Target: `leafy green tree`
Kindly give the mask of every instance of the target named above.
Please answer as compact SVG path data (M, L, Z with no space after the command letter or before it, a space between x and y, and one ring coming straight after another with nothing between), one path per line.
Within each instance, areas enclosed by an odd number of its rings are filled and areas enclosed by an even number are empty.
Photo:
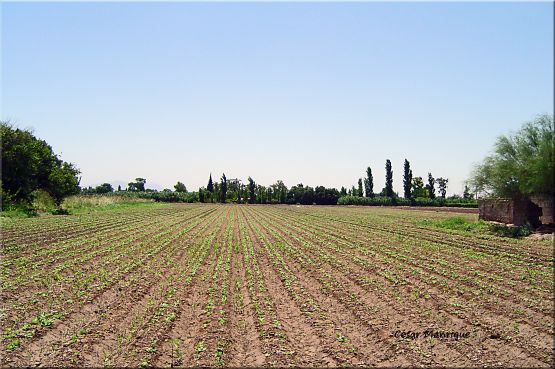
M405 158L404 165L404 174L403 181L404 197L408 199L411 198L412 177L412 170L410 169L410 165L409 161Z
M205 201L205 190L204 192L203 188L199 188L198 194L199 202L204 203Z
M95 188L93 191L98 194L102 194L109 193L113 192L113 187L108 183L103 183Z
M77 177L79 173L79 170L69 163L64 162L54 167L49 175L49 186L46 188L54 200L57 207L60 208L62 202L65 197L79 193L79 181Z
M211 173L210 174L209 180L207 186L207 190L208 192L213 193L214 191L214 185L212 180Z
M357 196L358 196L358 192L354 185L353 185L350 190L350 194L348 195Z
M554 161L554 137L555 127L552 115L544 114L536 117L533 121L524 123L520 130L511 135L502 135L496 141L493 154L486 157L483 162L475 167L468 182L469 185L482 195L498 197L509 197L513 198L543 193L553 195L555 186L554 179L555 168Z
M422 177L414 177L412 181L412 198L417 198L428 197L428 192L424 185L424 183Z
M1 182L2 208L5 208L11 204L18 204L29 207L36 191L40 189L46 190L60 204L64 197L79 191L78 169L72 164L67 163L58 158L49 145L43 140L38 139L28 130L22 130L14 127L7 122L1 121L0 126L1 158L2 178ZM75 175L73 179L68 178L71 174ZM61 188L55 189L56 185L60 184ZM75 183L75 188L70 187Z
M220 201L223 203L225 203L227 198L227 180L225 174L226 173L224 173L221 178L220 191Z
M3 208L6 204L6 200L9 199L15 203L25 203L30 204L33 198L33 192L42 187L48 182L48 176L55 164L55 155L52 149L45 141L37 139L30 130L22 130L14 127L7 122L0 122L2 169L2 182Z
M445 198L446 197L446 193L448 181L448 179L445 179L441 177L440 177L436 180L438 184L438 190L441 197L441 198Z
M267 202L267 193L266 188L265 186L257 185L256 188L256 193L257 203L262 204L266 204Z
M372 171L370 167L367 167L366 174L367 172L367 175L364 181L365 185L365 189L366 197L374 197L373 186L373 178Z
M282 180L277 180L276 183L271 186L273 194L273 196L278 202L282 203L286 203L288 188L287 188Z
M389 197L393 197L393 174L392 169L391 162L388 158L386 161L386 171L385 192L385 196Z
M178 181L176 185L174 185L175 191L177 192L181 192L186 193L187 191L186 187L182 182Z
M340 192L340 196L343 197L343 196L347 196L347 192L346 188L342 186Z
M248 178L248 182L247 186L249 198L248 202L253 205L256 201L256 184L253 179L249 176Z
M314 195L313 200L316 205L333 205L337 204L337 201L339 197L339 191L334 188L325 188L322 186L317 186L314 191Z
M310 205L314 203L314 189L309 186L305 187L302 183L297 185L290 188L287 197L287 203L292 204L297 204Z
M118 192L122 191L121 185L118 185L118 191L117 189Z
M129 191L133 191L144 192L145 190L146 179L140 177L135 179L135 182L132 182L128 183L128 187Z
M359 197L363 197L364 196L363 189L363 183L362 178L359 178L358 183L358 195Z
M434 199L435 197L435 180L431 173L428 173L428 183L426 186L426 188L428 192L428 196L430 199Z

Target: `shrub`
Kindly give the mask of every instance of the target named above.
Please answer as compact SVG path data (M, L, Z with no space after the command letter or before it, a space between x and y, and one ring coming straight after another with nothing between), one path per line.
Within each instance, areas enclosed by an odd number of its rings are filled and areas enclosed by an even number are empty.
M353 205L376 206L419 206L438 207L442 206L474 208L478 207L476 200L470 199L455 198L451 199L439 198L432 199L423 197L419 197L415 199L409 199L397 197L390 198L392 197L379 196L371 198L354 196L343 196L338 199L337 204L340 205Z

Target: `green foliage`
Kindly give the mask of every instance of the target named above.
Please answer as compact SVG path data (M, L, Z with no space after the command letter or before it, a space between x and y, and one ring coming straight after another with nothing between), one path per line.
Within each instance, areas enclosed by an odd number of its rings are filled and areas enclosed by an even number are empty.
M428 206L432 207L439 206L460 207L473 208L478 208L477 200L471 199L464 199L459 197L445 198L437 198L431 199L427 197L418 197L413 199L412 204L414 206Z
M152 191L148 192L144 191L146 192L139 193L140 198L147 199L151 199L157 202L184 202L188 203L199 202L199 197L198 193L192 192L183 192L161 191Z
M255 192L256 188L256 185L253 179L249 176L248 179L248 186L247 184L248 190L248 195L249 197L248 202L252 204L256 202L256 196Z
M438 228L463 231L478 233L487 233L505 237L524 237L530 235L532 232L532 227L529 225L519 226L521 227L513 226L508 226L504 224L486 222L482 220L472 221L461 216L454 216L446 219L438 220L424 220L417 222L417 224L434 226Z
M187 191L186 187L182 182L178 181L176 185L174 185L174 188L176 192L182 192L186 193Z
M359 178L358 183L358 187L357 194L359 197L363 197L364 196L363 189L363 183L362 178Z
M389 197L393 197L393 175L391 162L388 158L386 161L386 171L385 192L385 196Z
M220 191L220 202L224 203L226 202L227 194L227 179L224 172L221 178Z
M322 186L317 186L314 192L314 196L313 200L316 205L333 205L337 204L337 201L339 197L339 191L334 188L326 188Z
M68 196L79 194L79 181L77 177L79 170L69 163L63 162L61 166L55 165L48 177L49 186L47 188L58 207L61 205L63 200Z
M500 136L495 143L494 153L486 157L483 162L475 167L468 182L471 187L484 195L498 197L518 197L538 193L554 194L554 132L555 128L553 120L553 116L545 114L537 117L533 121L525 123L517 133L509 136Z
M210 174L209 180L207 186L207 190L208 192L213 193L214 191L214 185L212 180L211 173Z
M139 193L131 192L123 192L120 194L115 193L82 195L71 196L65 199L62 205L70 214L90 213L93 212L111 210L153 205L153 200L139 197Z
M108 183L103 183L95 188L96 192L96 193L100 194L112 192L114 191L112 186Z
M434 199L435 197L435 180L431 173L428 173L428 184L426 185L427 193L428 191L428 196L430 199Z
M366 197L372 197L374 196L373 187L373 178L372 171L370 167L367 167L366 173L367 175L365 179L364 180ZM344 195L343 193L340 195L344 196L346 195L346 191Z
M493 224L489 224L489 230L497 235L505 237L511 237L516 238L529 236L533 231L533 227L529 224L521 226L509 226L505 224L491 223Z
M411 198L420 198L427 197L429 192L425 189L422 177L414 177L412 180L412 185Z
M79 170L72 164L62 161L45 141L37 139L31 131L18 129L6 122L0 122L0 138L2 146L2 179L1 184L2 192L2 209L8 209L13 206L30 208L36 190L43 189L51 195L58 207L64 198L79 191L78 182Z
M448 181L448 179L445 179L441 177L439 177L438 179L437 177L438 189L439 193L442 198L444 198L446 197L446 193Z
M409 161L405 158L404 165L404 172L403 181L404 197L407 199L411 198L412 178L412 170L410 169L410 165Z
M376 196L373 198L360 198L356 196L343 196L338 199L337 204L340 205L358 205L381 206L420 206L439 207L443 206L454 207L461 207L474 208L478 207L477 201L472 199L452 198L438 198L434 199L418 197L419 198L407 199L398 197Z
M141 192L145 191L145 189L146 179L142 178L136 178L135 181L136 182L132 182L128 183L128 191L134 191Z
M481 220L477 221L471 221L461 216L455 216L440 220L429 220L425 219L417 223L423 225L430 225L438 228L455 230L470 231L482 230L483 231L488 229L487 223Z
M81 193L86 194L102 194L109 193L114 191L112 186L108 183L104 183L94 188L90 187L81 189ZM118 186L118 190L121 191L121 186Z
M288 188L287 188L282 180L278 180L275 184L271 185L272 191L272 199L278 202L283 204L286 203Z
M33 197L32 208L33 209L38 212L51 212L56 209L56 205L51 195L45 190L39 189L33 193Z
M347 196L347 192L346 188L342 186L340 192L340 197Z
M287 198L287 204L295 204L312 205L314 202L314 189L309 186L304 187L302 183L295 186L292 186L288 193Z
M338 205L375 205L380 206L393 205L393 201L391 197L380 196L376 196L371 198L369 197L349 196L345 196L339 198L337 202Z

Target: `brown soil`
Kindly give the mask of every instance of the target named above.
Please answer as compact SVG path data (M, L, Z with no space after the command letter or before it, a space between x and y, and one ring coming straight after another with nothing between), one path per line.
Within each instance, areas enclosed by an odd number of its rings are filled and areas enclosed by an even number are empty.
M476 209L446 208L400 208L173 205L149 213L148 208L123 214L117 219L107 213L87 217L92 225L71 221L64 225L58 218L22 221L3 234L5 276L14 276L3 283L2 298L2 341L0 365L9 367L34 366L124 367L128 366L185 367L335 367L349 366L424 367L550 367L554 364L553 349L553 244L545 240L530 238L511 240L459 231L453 232L419 225L413 221L427 217L449 217L451 212L475 213ZM454 333L468 336L454 338Z

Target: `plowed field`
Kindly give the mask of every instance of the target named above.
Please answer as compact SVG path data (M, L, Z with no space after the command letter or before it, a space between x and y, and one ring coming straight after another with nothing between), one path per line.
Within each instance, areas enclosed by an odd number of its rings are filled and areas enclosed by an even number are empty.
M494 366L549 367L554 364L553 247L552 241L508 238L424 226L417 220L448 218L454 213L376 208L319 207L246 205L205 205L197 204L108 211L76 216L49 216L5 222L2 226L1 366L277 366L323 367L328 366ZM476 214L460 214L467 219L476 219Z

